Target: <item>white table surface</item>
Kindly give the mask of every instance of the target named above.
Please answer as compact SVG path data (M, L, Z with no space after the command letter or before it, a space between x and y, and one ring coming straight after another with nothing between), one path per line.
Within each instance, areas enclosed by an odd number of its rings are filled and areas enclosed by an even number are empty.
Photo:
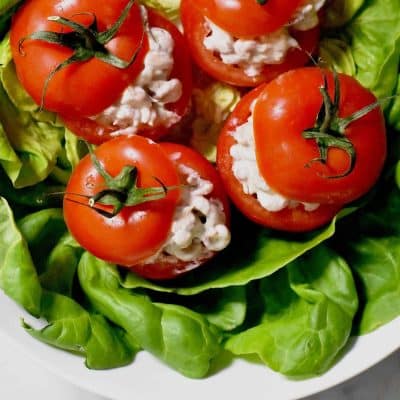
M101 397L87 392L70 384L39 365L26 355L18 345L0 332L0 399L9 400L29 399L52 400L98 400L106 400ZM400 351L399 351L373 368L361 375L337 387L317 395L307 398L307 400L400 400Z

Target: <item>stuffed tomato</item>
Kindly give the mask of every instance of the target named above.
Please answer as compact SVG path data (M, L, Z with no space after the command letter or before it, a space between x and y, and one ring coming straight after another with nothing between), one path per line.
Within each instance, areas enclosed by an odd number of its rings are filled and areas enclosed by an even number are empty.
M11 44L18 77L25 89L41 107L60 114L66 125L76 134L95 144L99 144L121 134L142 134L156 139L166 133L170 127L179 122L189 107L192 82L190 57L182 35L173 24L153 10L140 5L133 0L112 0L106 3L92 0L82 0L71 2L60 0L27 0L13 17L11 29Z
M267 1L247 0L220 1L212 0L203 0L197 1L183 0L181 4L181 17L186 38L194 60L205 71L216 79L236 86L253 87L271 80L280 74L294 68L303 66L309 62L310 56L317 48L319 37L319 13L326 0L271 0Z
M148 279L167 279L175 277L193 269L206 262L230 243L229 216L229 204L218 173L208 161L195 151L182 145L170 143L157 144L149 139L137 135L115 138L103 144L83 159L74 171L69 182L64 200L64 216L70 232L83 247L99 258L129 268Z
M383 114L374 95L351 77L315 68L303 68L288 72L269 83L255 89L244 97L225 124L218 142L217 165L229 195L238 208L253 221L274 229L297 232L312 230L329 222L343 206L365 195L374 185L380 176L386 157L386 134Z

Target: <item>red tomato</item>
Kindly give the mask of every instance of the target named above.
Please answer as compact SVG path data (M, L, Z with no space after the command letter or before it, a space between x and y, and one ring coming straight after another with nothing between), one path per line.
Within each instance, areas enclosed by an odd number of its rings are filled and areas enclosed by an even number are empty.
M303 68L286 73L267 85L259 97L254 112L254 126L257 155L261 173L272 188L287 197L306 202L314 202L326 204L345 204L357 199L370 190L377 180L382 170L386 156L386 140L385 123L382 111L377 107L365 116L349 124L345 130L344 135L354 146L355 154L354 170L342 177L338 177L349 169L350 157L344 150L333 147L329 148L326 163L310 161L319 157L318 147L315 140L306 140L302 135L303 131L313 127L323 103L321 92L325 73L328 79L329 95L333 100L334 92L333 73L316 68ZM340 118L347 117L366 106L376 102L375 96L369 91L361 86L354 78L340 74L339 79L341 93L338 114Z
M181 6L181 17L190 51L195 62L210 75L216 79L237 86L250 87L254 87L264 82L268 82L283 73L291 69L303 66L309 62L309 54L312 54L316 50L319 38L319 27L306 31L291 31L292 36L296 39L299 44L300 48L294 48L289 51L286 58L283 63L265 66L264 70L258 76L252 77L246 75L244 71L236 66L223 63L219 56L205 48L203 44L205 39L209 33L204 14L199 8L194 5L197 3L190 0L183 0ZM233 21L236 23L245 19L242 15ZM256 7L260 7L255 1Z
M264 209L255 197L244 193L241 182L235 176L233 172L233 160L230 154L230 149L236 142L231 133L239 126L245 123L251 114L250 108L252 104L265 89L266 85L262 85L249 93L242 99L228 119L222 131L218 142L217 155L217 166L228 194L232 201L243 214L253 221L257 223L270 228L292 232L299 232L308 231L319 227L329 222L337 213L341 207L340 205L323 205L311 212L307 211L301 206L294 208L286 208L278 212L272 212Z
M176 61L170 78L174 78L179 79L182 83L183 93L180 99L174 103L168 104L166 108L182 117L187 112L190 102L192 90L192 68L190 56L184 37L172 23L153 10L148 8L150 26L157 27L167 30L173 38L175 43L173 55ZM70 130L91 143L96 144L100 144L112 138L112 133L117 128L108 126L101 126L96 122L88 118L79 119L62 116L64 122ZM158 140L159 138L167 133L168 129L162 126L150 127L152 126L141 126L140 133L154 140Z
M117 21L129 0L110 0L106 3L93 0L59 1L47 0L27 0L19 9L12 19L10 42L19 80L37 104L41 104L46 81L55 68L72 56L73 50L61 45L48 43L41 40L26 39L20 47L20 41L38 31L67 32L69 28L47 19L52 16L65 17L89 27L95 15L99 31L106 31ZM143 34L143 26L139 6L134 4L128 16L112 40L105 45L110 53L128 62L139 48L140 49L136 60L129 68L119 69L95 58L82 62L75 63L58 71L49 82L44 98L44 108L59 113L77 116L88 116L97 114L113 103L119 98L129 82L133 81L143 68L143 60L148 48L148 43L145 37L140 50Z
M192 149L182 145L171 143L163 143L159 144L178 169L181 164L198 172L201 177L213 183L213 190L207 198L216 199L220 201L223 206L227 225L229 226L230 214L229 202L219 175L211 163L207 161L204 157ZM191 262L177 261L173 262L156 260L158 261L152 264L146 263L137 264L131 269L140 275L150 279L171 279L198 267L208 261L216 253L211 253L206 257ZM181 182L183 185L187 182Z
M227 1L215 0L197 0L199 1L183 0L189 3L205 16L226 31L237 37L255 36L259 36L276 31L289 22L294 13L304 0L268 0L265 5L261 5L255 0L231 0Z
M79 164L72 174L66 190L67 194L64 199L64 214L67 226L80 245L99 258L107 261L125 266L130 266L140 262L156 253L166 241L169 234L176 206L179 199L179 190L170 190L165 198L133 206L125 207L115 216L111 218L105 217L94 209L88 206L88 200L80 196L93 196L105 188L105 181L94 165L90 157L86 156ZM160 183L156 181L155 177L167 186L174 186L179 185L179 178L175 167L160 146L148 139L138 136L117 138L107 142L97 148L95 154L107 173L114 177L118 175L125 166L136 166L138 170L138 187L142 188L153 187L160 187Z

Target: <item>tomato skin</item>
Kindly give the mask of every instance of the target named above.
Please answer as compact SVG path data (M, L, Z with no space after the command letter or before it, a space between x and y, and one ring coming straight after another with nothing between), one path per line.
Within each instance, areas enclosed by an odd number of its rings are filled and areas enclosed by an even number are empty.
M304 0L270 0L264 5L258 4L256 0L231 0L227 1L215 0L199 0L195 2L190 0L184 0L183 2L191 3L200 12L219 26L226 31L237 37L244 37L259 36L276 31L289 22L294 13Z
M292 36L298 41L301 49L291 49L283 63L265 66L264 70L257 76L251 77L245 74L245 72L236 66L223 63L219 57L204 47L203 43L209 31L205 22L204 15L196 8L191 0L183 0L181 4L181 17L187 41L189 47L193 58L197 65L210 75L216 79L235 86L248 87L256 87L262 83L270 81L288 70L306 65L310 61L309 54L315 53L318 43L321 29L317 27L307 31L291 31Z
M269 228L291 232L304 232L312 230L322 226L331 221L342 207L341 205L322 205L314 211L311 212L307 211L301 206L294 208L286 208L278 212L271 212L262 207L256 198L250 195L244 193L242 186L233 173L233 160L230 154L230 149L236 142L231 133L239 126L246 122L251 114L250 109L251 105L263 91L266 85L262 85L247 94L239 103L236 108L226 122L221 132L218 143L217 152L217 167L229 197L239 210L248 218L254 222Z
M230 218L230 205L220 177L216 170L208 160L198 153L189 147L178 144L165 142L159 144L176 167L183 165L198 172L201 177L213 183L214 189L207 198L217 199L222 203L227 225L229 226ZM150 264L140 263L130 268L136 273L146 278L155 280L170 279L175 278L200 266L210 260L216 253L210 253L209 256L190 262L179 261L173 262L164 261Z
M350 156L343 150L333 148L329 149L327 164L316 162L307 167L311 160L319 156L316 140L307 140L302 137L302 132L314 126L315 121L323 101L320 88L323 84L323 73L327 74L330 95L333 99L333 73L313 67L295 70L282 75L267 86L260 96L254 111L254 121L257 158L262 175L273 189L287 197L306 202L315 202L325 204L345 204L357 199L369 191L380 176L386 157L386 138L385 123L382 111L378 108L348 126L345 133L354 146L356 154L355 167L351 173L341 178L326 178L343 174L350 166ZM347 117L366 106L376 102L375 96L369 91L361 86L354 78L340 74L341 98L339 109L339 117ZM299 93L306 93L306 96L299 96Z
M94 12L97 18L99 30L103 31L118 19L127 3L127 0L109 0L106 8L102 2L94 0L55 1L45 0L28 0L22 5L14 16L12 21L10 41L18 78L24 87L37 104L41 104L43 89L47 78L55 67L70 57L73 51L60 45L46 43L38 40L26 40L23 44L23 52L19 52L19 41L23 38L34 32L45 30L60 32L67 29L46 19L50 16L63 16L87 25L91 23L93 17L83 13ZM143 67L143 60L148 50L148 43L146 38L136 60L129 68L122 70L111 66L95 58L83 63L77 63L62 69L54 75L49 84L44 101L44 109L76 117L95 115L106 108L118 99L129 82L133 81ZM106 46L111 53L125 60L129 61L140 44L143 32L139 5L135 4L126 20L117 34Z
M90 156L85 156L78 165L74 171L68 184L64 201L64 215L66 223L71 233L82 246L97 257L106 261L124 266L130 266L142 261L156 253L165 242L169 234L176 206L179 199L179 190L171 190L165 198L135 206L126 207L116 216L112 218L106 218L91 208L86 206L88 202L75 194L91 196L104 189L104 180L93 165ZM116 177L126 165L137 166L139 172L138 187L156 187L160 186L153 177L159 178L166 186L174 186L179 185L179 178L175 167L160 146L148 139L138 136L116 138L98 147L95 152L96 156L109 174Z
M186 114L190 106L191 95L192 91L192 66L190 53L185 39L173 23L172 23L151 8L147 8L148 12L149 24L152 27L158 27L167 30L173 38L175 44L173 53L174 59L179 61L175 63L170 77L178 79L182 82L183 93L178 101L167 105L167 109L182 117ZM73 118L63 115L62 118L64 123L70 130L90 143L98 145L113 138L113 132L118 128L107 126L103 126L88 118ZM159 126L154 127L148 126L141 126L139 133L156 141L166 134L170 128Z

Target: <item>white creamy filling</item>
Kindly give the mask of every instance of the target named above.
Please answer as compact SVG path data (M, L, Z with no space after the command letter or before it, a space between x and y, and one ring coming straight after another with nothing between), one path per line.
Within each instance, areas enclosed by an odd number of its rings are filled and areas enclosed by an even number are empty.
M267 35L260 36L249 39L242 39L236 38L206 18L206 24L210 32L203 42L206 49L218 54L222 61L226 64L231 65L235 65L244 70L245 74L251 77L259 75L262 71L265 65L275 64L279 64L283 62L289 50L299 46L298 42L290 35L288 27L284 27ZM326 0L308 0L297 10L290 25L296 29L301 30L308 30L314 28L319 22L317 12L322 7Z
M324 6L326 0L308 0L301 5L297 10L292 20L290 25L295 29L303 31L309 30L317 26L319 23L318 11Z
M112 126L118 129L113 135L128 134L135 134L141 126L164 126L168 128L180 120L180 116L166 109L166 105L178 101L182 95L182 82L177 79L169 79L174 65L173 51L174 47L174 40L168 31L157 27L149 28L147 21L147 11L142 6L142 14L149 42L149 50L144 59L144 68L133 84L127 87L118 101L92 119L104 126Z
M220 251L227 247L230 242L231 237L230 232L226 224L225 215L222 203L216 199L209 199L208 196L213 192L213 185L211 182L201 178L197 172L185 166L181 165L178 170L185 186L182 187L181 199L175 212L170 234L162 249L154 256L147 260L146 264L160 261L175 262L180 260L187 262L198 261L207 258L214 252Z
M271 189L265 180L260 174L257 163L253 130L253 116L250 116L247 122L237 128L231 133L236 142L230 149L230 154L233 160L233 171L234 175L242 185L244 193L254 196L258 201L262 207L271 212L279 212L287 207L294 208L302 205L306 211L315 211L319 206L319 204L313 203L305 203L289 199L283 196Z

